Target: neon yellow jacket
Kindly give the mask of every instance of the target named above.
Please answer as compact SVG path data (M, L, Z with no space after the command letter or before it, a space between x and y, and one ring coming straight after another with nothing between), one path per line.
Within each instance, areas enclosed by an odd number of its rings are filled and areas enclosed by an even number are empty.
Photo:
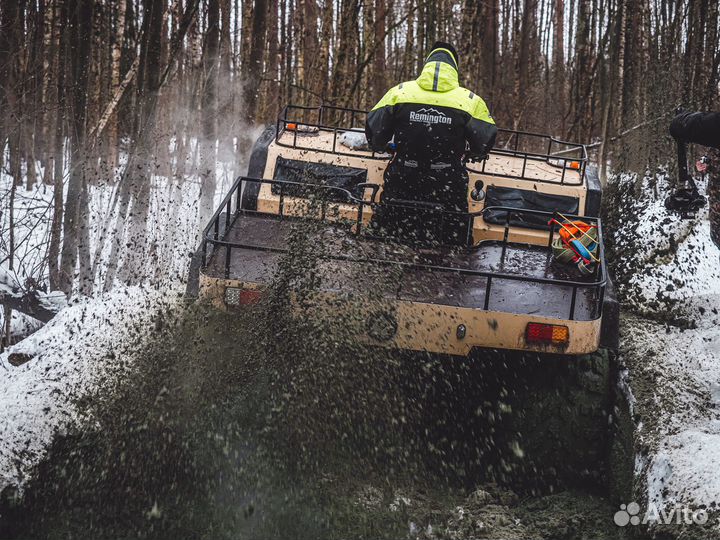
M377 151L383 151L390 140L394 137L399 156L427 163L439 162L458 163L465 154L475 157L487 154L494 144L497 129L484 101L471 91L460 86L458 79L457 61L449 50L438 48L431 52L419 77L413 81L404 82L390 89L368 114L366 125L366 135L371 148Z

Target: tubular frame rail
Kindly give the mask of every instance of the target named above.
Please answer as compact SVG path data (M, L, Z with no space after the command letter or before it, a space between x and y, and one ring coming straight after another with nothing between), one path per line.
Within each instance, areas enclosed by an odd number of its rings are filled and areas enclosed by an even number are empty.
M542 183L578 186L583 184L588 162L586 145L559 140L548 135L530 132L505 129L498 129L498 141L505 141L502 147L494 147L490 154L522 158L522 169L520 175L505 174L486 170L486 160L482 161L482 165L480 170L467 168L471 172L500 177L525 180ZM365 118L368 114L365 110L330 106L313 107L287 104L277 117L275 142L279 146L344 156L355 157L359 154L342 150L338 140L339 135L348 131L364 131ZM560 182L545 180L526 176L528 162L544 162L560 170ZM316 132L332 132L332 148L326 149L303 145L302 138ZM389 160L388 154L371 151L367 158L378 160ZM333 115L338 115L342 118L349 117L346 126L328 119ZM579 181L567 180L567 171L579 171ZM533 152L522 149L530 145L547 149L543 152ZM282 135L287 132L292 133L292 143L282 142ZM292 123L295 129L287 129Z
M331 191L343 194L349 204L357 206L356 219L352 221L356 226L354 234L362 234L363 211L365 207L374 208L378 203L355 198L348 190L331 186L243 177L238 177L204 230L201 242L201 268L206 270L211 259L224 250L224 278L229 278L233 248L278 253L287 253L287 249L270 246L227 241L225 237L241 215L259 215L279 219L313 219L285 215L285 186L300 186L304 189L321 193ZM374 258L360 258L343 255L328 255L327 259L341 261L402 267L483 277L487 279L483 310L489 310L493 282L499 280L519 281L572 288L568 320L575 320L578 290L583 289L596 291L597 301L590 320L596 320L602 316L602 309L607 281L606 261L603 245L603 232L600 218L564 214L566 218L583 220L597 226L599 251L599 261L592 275L592 281L581 281L525 276L517 274L506 274L498 272ZM241 208L242 191L246 183L259 183L279 186L279 214L270 214ZM437 211L442 214L462 215L473 218L480 216L490 210L507 212L503 232L501 262L504 262L512 226L511 221L514 216L529 215L545 216L549 219L558 217L557 213L495 206L471 213ZM550 223L547 247L551 249L557 227ZM481 249L487 242L499 242L495 240L488 240L466 247L471 250ZM322 201L321 220L326 221L327 201Z

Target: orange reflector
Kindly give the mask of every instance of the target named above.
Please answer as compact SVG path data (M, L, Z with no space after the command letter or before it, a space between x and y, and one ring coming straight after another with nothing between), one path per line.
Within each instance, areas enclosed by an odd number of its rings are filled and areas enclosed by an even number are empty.
M576 161L571 161L568 166L572 169L579 170L580 168L580 162Z
M535 323L528 323L526 330L526 341L529 343L539 343L566 344L569 340L569 331L568 327L564 326Z
M288 130L296 130L297 128L297 124L293 123L289 123L285 125Z
M225 291L225 302L228 306L251 305L259 303L262 298L262 290L253 290L228 287Z

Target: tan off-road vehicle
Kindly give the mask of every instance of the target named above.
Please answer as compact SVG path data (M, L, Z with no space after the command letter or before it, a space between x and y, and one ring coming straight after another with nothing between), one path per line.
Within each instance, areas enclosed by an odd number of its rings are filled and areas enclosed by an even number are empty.
M594 354L600 347L616 346L618 312L605 263L600 216L601 189L595 168L589 165L585 147L536 134L499 129L497 145L485 161L469 165L467 239L466 246L412 245L398 239L389 250L387 238L374 234L373 216L382 205L383 172L391 156L353 147L343 142L361 133L366 112L332 107L310 108L287 105L274 126L269 126L254 144L247 177L238 178L206 228L191 270L189 293L226 310L257 302L287 248L288 231L294 222L310 219L320 221L332 248L327 257L332 278L320 285L326 295L341 297L356 306L370 286L383 300L381 308L369 301L361 338L380 346L460 356L489 348L580 355ZM597 262L589 275L582 274L576 267L555 262L551 247L561 228L549 221L560 216L566 220L580 219L596 228L598 239ZM447 212L428 204L403 209L442 227ZM396 270L389 283L362 281L370 265Z
M286 106L275 125L269 126L254 144L247 177L238 178L208 224L191 266L187 293L226 311L245 309L280 289L286 269L308 263L320 268L309 307L290 289L284 305L319 318L312 328L341 328L343 341L399 349L408 361L451 362L468 357L491 378L505 370L510 378L498 383L511 412L505 432L523 435L522 469L535 478L542 469L570 478L586 475L604 479L612 436L612 349L617 348L619 310L606 269L600 213L601 189L595 167L589 165L584 145L561 142L545 135L499 129L496 147L483 162L469 164L468 213L451 213L436 205L382 200L383 173L391 156L364 150L351 140L362 139L366 112L347 109ZM596 235L594 263L584 270L555 259L562 223L579 221L593 228ZM426 243L422 235L386 235L375 225L390 210L422 229L438 229ZM317 253L294 259L297 244L322 244ZM442 243L447 223L466 241ZM311 241L298 242L297 230L311 230Z

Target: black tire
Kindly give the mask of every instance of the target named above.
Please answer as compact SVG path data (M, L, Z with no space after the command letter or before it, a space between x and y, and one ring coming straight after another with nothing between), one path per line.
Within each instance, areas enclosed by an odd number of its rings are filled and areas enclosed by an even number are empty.
M512 406L516 411L511 420L512 428L520 434L523 455L519 465L530 474L539 474L539 482L555 477L562 482L571 484L592 479L604 485L607 472L612 440L612 426L610 421L613 409L612 374L612 353L607 349L601 349L594 353L578 357L554 355L542 355L537 366L538 371L527 378L528 383L526 389L516 390Z
M249 160L247 177L262 179L264 174L267 162L268 147L276 137L276 125L268 125L254 143ZM241 208L248 210L257 210L257 201L261 185L260 183L247 182L244 187L241 199Z
M410 410L414 410L418 424L407 423L413 436L420 432L418 452L428 449L427 468L441 470L450 477L460 471L459 479L472 482L490 480L513 485L529 491L593 485L601 487L607 484L612 435L609 418L613 411L613 356L605 349L589 355L575 357L549 353L540 354L506 350L476 349L469 358L446 357L438 355L407 354L407 370L402 377Z

